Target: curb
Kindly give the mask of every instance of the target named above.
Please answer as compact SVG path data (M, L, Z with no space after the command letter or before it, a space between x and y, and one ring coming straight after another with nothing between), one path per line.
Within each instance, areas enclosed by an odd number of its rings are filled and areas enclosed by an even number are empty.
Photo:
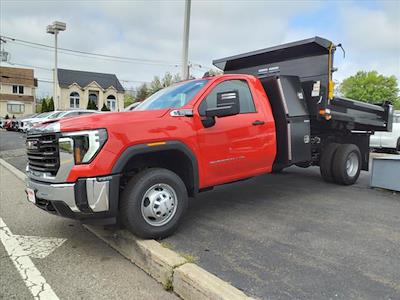
M197 300L208 299L231 300L249 300L253 299L238 289L195 264L189 262L183 257L174 251L164 247L158 242L154 240L147 240L139 239L126 230L112 230L103 228L99 226L87 225L83 225L88 231L95 235L126 258L163 285L166 290L172 290L179 296L184 299ZM4 160L0 158L0 164L6 168L22 181L26 181L26 175L22 172Z

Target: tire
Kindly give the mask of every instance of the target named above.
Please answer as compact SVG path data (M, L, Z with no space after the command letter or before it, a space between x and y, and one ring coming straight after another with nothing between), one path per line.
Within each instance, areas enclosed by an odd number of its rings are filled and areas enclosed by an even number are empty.
M120 202L120 215L123 225L134 234L142 238L148 238L161 239L171 235L177 228L188 206L188 196L185 184L179 176L170 170L158 168L150 168L135 175L128 183L122 194Z
M333 163L333 174L335 181L339 184L347 185L351 185L355 183L359 176L361 169L361 154L359 149L356 145L352 144L342 144L337 150L334 156Z
M399 153L400 155L400 137L397 142L397 145L396 149L397 153Z
M320 164L320 172L323 179L327 182L335 182L335 181L332 170L334 156L337 150L340 146L340 144L336 143L331 143L326 146L321 155Z

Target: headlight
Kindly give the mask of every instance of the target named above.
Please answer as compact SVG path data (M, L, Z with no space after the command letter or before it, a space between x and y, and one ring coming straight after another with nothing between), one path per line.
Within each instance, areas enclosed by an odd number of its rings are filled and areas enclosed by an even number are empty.
M94 158L106 142L107 138L107 131L104 129L98 129L96 130L92 130L72 132L63 133L59 141L60 152L61 151L73 152L74 156L75 164L81 164L90 163Z

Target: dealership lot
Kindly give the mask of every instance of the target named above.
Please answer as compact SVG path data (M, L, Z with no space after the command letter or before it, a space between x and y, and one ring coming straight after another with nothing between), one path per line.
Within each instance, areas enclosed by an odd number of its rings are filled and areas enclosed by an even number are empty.
M265 299L396 299L400 298L400 195L368 188L370 175L364 171L355 186L339 186L322 182L317 168L302 169L292 166L281 174L260 176L240 183L218 187L212 191L203 193L191 201L189 211L178 232L162 242L180 252L190 254L199 265L254 297ZM51 216L35 208L25 201L23 186L7 171L2 170L2 189L0 215L14 234L66 238L66 242L44 260L33 259L38 269L61 298L93 298L96 290L104 289L104 298L111 295L136 296L147 297L145 291L139 289L141 282L147 282L146 275L83 229L79 223ZM25 163L23 134L1 131L0 136L0 151L2 158L23 171ZM29 294L2 248L2 277L2 287L15 286L2 292L9 299L12 290L20 299ZM163 291L161 286L154 283L149 283L153 298L174 296ZM67 289L57 289L61 282L65 282ZM112 278L129 278L129 280L117 281ZM76 277L71 282L66 279Z

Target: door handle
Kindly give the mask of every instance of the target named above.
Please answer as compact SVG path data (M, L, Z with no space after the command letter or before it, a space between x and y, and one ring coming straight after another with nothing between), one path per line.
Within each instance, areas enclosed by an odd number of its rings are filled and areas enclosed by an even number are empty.
M253 122L252 125L257 126L266 124L265 123L265 122L260 120L257 120Z

